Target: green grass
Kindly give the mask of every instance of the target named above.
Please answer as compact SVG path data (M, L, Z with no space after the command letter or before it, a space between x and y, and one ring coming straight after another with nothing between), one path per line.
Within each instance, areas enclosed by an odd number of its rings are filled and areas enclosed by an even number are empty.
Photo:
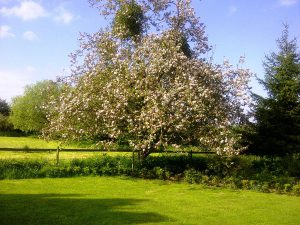
M0 148L10 148L29 149L55 149L59 146L59 141L47 141L43 139L36 137L8 137L0 136ZM81 148L86 148L86 149L95 147L92 143L87 141L82 141L84 142L73 142L68 144L62 145L62 148L76 149Z
M33 137L0 137L0 148L21 148L19 149L27 148L31 148L50 149L56 149L59 143L55 141L50 141L48 142L42 139L37 138Z
M67 224L78 225L87 224L91 225L104 224L122 225L127 224L166 224L225 225L295 225L300 223L300 201L299 197L260 193L249 191L236 191L218 188L212 189L202 187L198 185L179 184L160 181L139 180L126 178L88 177L79 177L81 178L52 179L4 180L0 182L0 224L14 225Z
M18 159L27 160L43 159L51 161L56 162L56 153L55 151L49 152L29 152L23 151L25 152L16 151L18 152L8 151L0 151L0 160L3 159ZM106 153L100 152L99 153L95 152L66 152L62 151L59 155L59 160L61 161L65 161L77 158L81 159L85 158L89 158L101 155L120 156L120 155L125 156L131 156L131 153L110 152Z
M37 137L10 137L0 136L0 148L12 148L27 149L25 148L34 149L56 149L60 142L56 141L46 141ZM80 142L72 142L68 144L63 145L62 148L69 149L79 149L77 148L96 149L96 145L90 141L82 141ZM196 147L192 147L191 146L187 147L184 147L180 150L188 152L192 150L195 151L199 151L200 149ZM167 150L171 150L178 151L178 150L171 146L168 146ZM119 146L115 144L114 148L129 148L125 146Z

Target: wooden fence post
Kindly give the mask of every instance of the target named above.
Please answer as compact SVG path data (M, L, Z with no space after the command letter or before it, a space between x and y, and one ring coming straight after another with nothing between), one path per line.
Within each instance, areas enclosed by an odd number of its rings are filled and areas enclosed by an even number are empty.
M189 153L190 160L192 160L192 155L193 151L191 150Z
M59 156L60 148L58 145L56 153L56 163L58 167L59 164Z
M141 150L139 150L138 153L138 161L140 164L141 160Z
M132 152L132 173L134 170L134 165L135 161L134 156L134 149Z

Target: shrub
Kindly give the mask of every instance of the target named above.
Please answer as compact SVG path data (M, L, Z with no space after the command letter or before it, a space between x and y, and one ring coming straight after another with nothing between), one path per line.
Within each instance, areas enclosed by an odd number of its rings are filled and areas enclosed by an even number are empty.
M261 190L262 192L269 193L270 191L269 183L267 182L263 182L261 186Z
M294 194L299 195L300 195L300 183L299 183L295 185L294 185L292 190Z
M245 189L251 189L250 181L248 180L243 180L241 181L242 185L242 188Z
M289 184L284 184L284 191L288 193L289 192L291 192L293 188L292 184L288 183Z
M0 160L0 179L18 179L48 177L95 176L107 175L105 176L126 175L150 179L158 179L178 181L183 181L193 184L202 184L212 186L223 186L233 188L237 188L267 192L275 192L299 195L300 190L299 177L292 177L295 173L294 169L299 165L296 157L288 160L293 162L294 166L289 167L286 159L270 159L254 157L244 157L227 158L221 163L220 157L210 156L199 156L191 158L187 156L163 156L149 157L140 163L138 161L133 171L131 167L131 157L121 156L114 157L103 155L84 159L75 159L68 161L62 161L58 166L47 160L16 160L8 159Z
M202 179L202 174L194 169L189 169L185 171L184 172L184 181L185 181L192 184L195 183L200 183Z
M40 172L44 165L45 166L47 162L43 160L29 160L25 161L19 160L1 160L0 163L0 179L17 179L32 178L41 177Z

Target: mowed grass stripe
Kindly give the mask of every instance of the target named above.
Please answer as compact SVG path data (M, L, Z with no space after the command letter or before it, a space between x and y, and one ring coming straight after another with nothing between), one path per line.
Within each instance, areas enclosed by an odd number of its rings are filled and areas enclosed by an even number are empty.
M42 160L47 160L51 161L56 162L56 152L23 152L17 151L19 152L7 151L0 151L0 161L1 159L5 159L32 160L37 159L37 160L41 159ZM78 159L88 158L106 155L113 156L126 156L130 157L132 155L131 153L113 152L109 152L105 153L101 152L60 152L59 157L60 161L65 161L77 158Z
M0 148L5 148L26 149L55 149L59 146L59 141L47 141L43 139L36 137L1 137L0 135ZM78 149L91 147L91 144L85 143L73 143L75 144L63 145L63 148Z
M181 224L214 225L218 224L227 225L255 224L274 225L299 224L300 218L300 201L299 197L274 194L267 194L250 191L236 191L218 188L204 188L198 185L179 184L166 182L114 177L82 177L78 178L58 179L0 180L0 224L77 224L149 224Z
M18 148L20 149L25 148L29 148L52 149L56 149L59 143L55 141L50 141L48 142L42 139L37 138L33 137L0 137L0 147L3 148Z

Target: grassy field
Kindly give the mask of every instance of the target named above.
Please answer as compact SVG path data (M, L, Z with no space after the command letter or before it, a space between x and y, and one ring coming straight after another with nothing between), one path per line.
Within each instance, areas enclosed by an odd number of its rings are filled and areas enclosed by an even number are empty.
M32 149L55 149L58 147L59 143L58 141L46 141L37 137L1 137L0 135L0 148L7 148ZM88 143L74 143L72 144L65 145L61 146L64 148L68 148L73 149L95 147Z
M18 148L22 149L31 148L52 149L56 149L59 143L55 141L50 141L48 142L42 139L37 138L33 137L0 137L0 148Z
M65 224L80 225L87 224L91 225L102 224L111 224L115 225L122 224L170 224L221 225L295 225L300 223L300 201L299 197L260 193L248 191L236 191L218 188L214 189L204 188L198 185L179 184L160 181L137 180L128 178L86 177L79 178L57 179L0 180L0 224L15 225Z
M56 153L55 151L49 152L24 152L0 151L0 160L3 159L20 159L24 160L29 159L45 159L51 161L56 161ZM77 158L86 158L93 157L99 155L107 154L112 156L121 154L124 155L131 155L131 153L117 153L112 152L108 153L99 152L101 153L91 152L60 152L59 160L69 160Z

